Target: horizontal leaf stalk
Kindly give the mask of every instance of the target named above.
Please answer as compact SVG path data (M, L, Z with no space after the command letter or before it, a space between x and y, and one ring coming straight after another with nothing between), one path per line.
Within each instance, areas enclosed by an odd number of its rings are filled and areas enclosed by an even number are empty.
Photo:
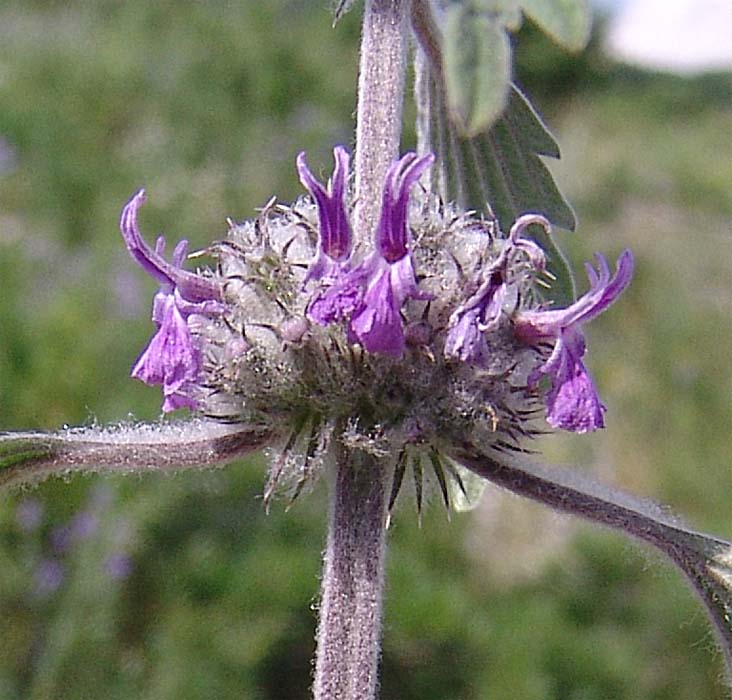
M0 433L0 490L37 483L49 477L65 475L74 472L121 472L164 471L203 468L222 465L273 443L276 439L274 432L264 428L240 425L224 425L205 420L194 419L175 423L123 425L111 428L87 427L69 429L54 433L29 432Z
M453 458L467 468L490 481L517 494L545 504L555 509L617 530L636 539L649 543L661 551L681 570L704 605L714 626L726 664L729 682L732 678L732 544L719 538L691 530L659 506L599 483L580 473L528 463L517 464L514 459L498 461L470 445L465 445L452 451Z

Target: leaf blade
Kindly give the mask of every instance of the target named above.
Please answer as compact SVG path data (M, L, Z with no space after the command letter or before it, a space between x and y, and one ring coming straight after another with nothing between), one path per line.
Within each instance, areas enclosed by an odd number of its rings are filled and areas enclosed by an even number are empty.
M436 154L440 194L447 201L453 201L466 210L489 211L497 220L501 229L506 231L519 216L528 212L541 213L556 227L574 231L576 224L574 212L559 190L542 156L559 157L559 149L553 137L521 92L513 85L505 112L491 128L471 138L463 138L452 125L441 98L439 86L433 81L430 108L434 113L430 119L430 142ZM568 263L553 239L537 226L531 231L547 254L548 260L547 269L556 281L545 295L559 306L567 306L575 300L574 282Z
M447 102L452 120L466 136L477 134L491 124L498 117L505 107L510 79L511 49L507 33L498 14L477 12L467 3L457 3L448 7L445 14L443 40L444 72Z
M585 47L590 37L591 23L591 15L589 7L585 0L520 0L521 10L539 25L552 39L565 48L571 51L578 51Z

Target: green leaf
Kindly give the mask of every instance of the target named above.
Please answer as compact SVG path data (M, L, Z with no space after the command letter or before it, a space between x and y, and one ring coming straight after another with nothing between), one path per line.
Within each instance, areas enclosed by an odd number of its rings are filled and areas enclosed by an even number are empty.
M443 41L444 72L448 106L454 123L458 125L463 135L475 135L492 123L504 109L510 77L511 50L508 37L500 14L476 11L468 2L449 5L445 13Z
M591 15L587 2L583 0L520 0L522 11L533 20L551 37L560 45L571 51L579 51L586 45L590 35L591 23Z
M574 230L575 220L573 211L558 189L541 156L558 158L560 154L557 144L527 100L516 87L512 88L505 112L491 128L471 138L462 137L452 123L441 99L439 87L432 81L433 94L430 99L429 142L438 159L443 198L467 210L489 211L496 217L502 230L507 232L517 217L526 212L542 213L555 227ZM545 296L561 306L570 305L575 299L574 283L568 264L553 239L537 226L530 231L548 255L548 270L556 279Z
M480 179L472 182L479 190L474 196L480 196L489 203L503 230L508 230L515 219L525 212L540 212L555 226L573 231L576 223L573 211L558 189L551 174L540 156L561 157L558 145L524 95L514 86L506 110L489 131L461 143L464 152L474 159L476 170L480 170ZM561 306L567 306L575 300L574 281L568 263L553 239L540 226L533 226L531 234L544 249L548 257L548 271L556 278L546 296Z
M505 111L499 120L488 130L468 139L458 137L454 144L456 151L453 162L459 158L474 177L467 178L466 207L488 202L504 231L521 214L530 211L537 211L543 214L556 226L571 230L575 227L574 213L560 193L552 177L540 156L559 157L560 153L557 144L527 100L517 89L513 88Z
M457 116L451 103L447 64L448 47L467 56L465 63L471 65L468 59L481 51L482 34L467 32L464 46L456 46L464 23L475 30L476 18L491 19L494 29L512 21L513 0L461 0L443 10L454 25L443 32L439 30L431 3L415 1L412 14L412 25L424 53L418 51L416 71L417 129L419 150L435 152L438 165L433 169L442 199L456 203L463 209L487 212L495 216L502 230L507 232L518 216L528 212L541 213L556 227L575 230L575 219L573 211L558 189L542 157L560 157L559 149L556 142L526 98L515 86L509 86L507 106L494 121L473 120L467 135L463 117ZM548 255L548 271L557 279L544 296L548 299L565 307L575 300L574 285L569 266L553 240L538 225L533 233ZM471 104L469 96L462 100ZM467 91L468 85L459 84Z

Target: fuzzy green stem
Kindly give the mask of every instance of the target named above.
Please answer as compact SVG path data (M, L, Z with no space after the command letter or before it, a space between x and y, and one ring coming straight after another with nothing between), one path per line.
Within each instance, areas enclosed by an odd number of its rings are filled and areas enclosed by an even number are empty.
M389 164L398 156L401 131L408 31L407 16L409 4L406 0L366 0L362 35L358 95L355 166L356 204L354 214L354 232L357 245L364 246L369 244L378 220L384 177Z
M319 621L315 675L313 693L315 700L375 700L377 691L380 648L386 529L386 469L365 453L342 450L333 486L327 547L325 556Z

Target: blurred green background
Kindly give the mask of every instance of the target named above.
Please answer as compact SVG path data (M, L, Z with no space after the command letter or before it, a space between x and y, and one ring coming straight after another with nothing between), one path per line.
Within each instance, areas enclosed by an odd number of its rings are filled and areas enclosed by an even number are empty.
M329 167L331 145L351 142L359 12L353 12L333 31L326 7L302 0L268 2L116 1L75 2L0 2L0 429L24 429L159 416L160 392L128 379L129 369L151 334L150 300L156 286L127 258L116 226L120 207L140 185L150 193L141 221L149 240L159 231L199 246L225 234L224 218L246 219L274 193L285 201L300 194L293 158L304 147L312 164ZM263 464L256 459L216 472L126 479L74 477L0 499L0 699L307 699L327 497L324 483L286 512L280 504L265 516L261 503ZM545 437L539 446L547 455L673 507L699 528L732 537L732 483L729 466L732 382L732 77L721 75L682 80L612 65L593 45L579 58L558 53L529 26L518 39L518 76L556 132L564 158L552 168L579 216L579 232L557 234L577 269L598 249L614 259L624 246L632 247L639 263L635 281L620 303L589 328L589 362L608 409L608 430L591 436ZM721 664L703 614L677 574L658 558L615 535L558 516L489 488L478 510L448 519L435 502L418 526L410 503L397 512L391 533L381 696L386 700L569 700L722 698Z

